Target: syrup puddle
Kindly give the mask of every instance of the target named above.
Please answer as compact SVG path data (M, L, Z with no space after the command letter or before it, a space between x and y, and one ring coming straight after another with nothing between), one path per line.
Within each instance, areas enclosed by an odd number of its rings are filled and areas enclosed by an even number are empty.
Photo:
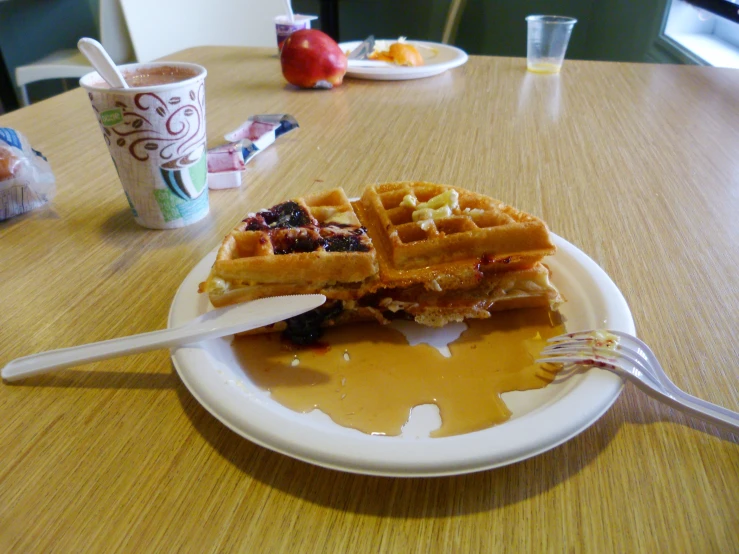
M496 313L488 320L470 320L465 324L451 324L440 330L432 330L405 322L395 322L392 327L369 323L328 329L322 340L322 347L297 349L284 343L277 334L237 337L232 344L237 360L255 385L271 394L272 399L295 411L307 413L317 409L328 415L335 423L373 435L419 435L410 413L438 411L441 421L429 436L442 437L467 433L487 428L507 420L512 415L500 397L501 393L542 388L553 380L557 371L553 366L532 363L549 338L565 332L559 314L545 309L528 309Z

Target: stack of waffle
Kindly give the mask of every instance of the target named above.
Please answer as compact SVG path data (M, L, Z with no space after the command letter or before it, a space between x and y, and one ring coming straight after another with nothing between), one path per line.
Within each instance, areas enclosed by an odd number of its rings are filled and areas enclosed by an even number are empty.
M555 309L562 299L549 280L549 270L540 260L556 251L544 222L492 198L456 187L420 182L403 182L367 186L360 200L351 203L341 188L293 200L250 215L225 237L207 281L201 285L215 307L280 294L323 293L329 300L310 325L328 325L350 320L374 318L382 322L397 318L412 319L430 327L471 318L487 318L492 310L545 306ZM286 323L274 327L284 330Z

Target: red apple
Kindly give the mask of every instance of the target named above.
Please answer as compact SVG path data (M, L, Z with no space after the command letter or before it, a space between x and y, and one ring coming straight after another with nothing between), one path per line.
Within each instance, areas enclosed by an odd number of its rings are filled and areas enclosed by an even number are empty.
M292 34L283 42L280 57L282 72L288 82L302 88L330 88L341 85L347 68L347 57L334 40L322 31L313 29L303 29Z

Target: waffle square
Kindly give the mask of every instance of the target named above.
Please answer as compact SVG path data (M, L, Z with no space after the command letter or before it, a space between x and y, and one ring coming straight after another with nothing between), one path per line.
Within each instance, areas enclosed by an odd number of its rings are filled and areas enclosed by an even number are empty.
M481 260L488 270L509 270L515 267L528 267L555 251L546 225L543 221L492 198L456 187L423 182L399 182L367 186L361 199L361 217L374 241L376 248L383 250L385 260L396 270L409 270L473 259ZM432 207L420 209L431 201Z
M364 283L373 279L378 271L374 248L343 190L338 188L318 194L291 200L259 212L250 214L224 238L207 281L200 287L208 293L212 303L219 306L266 296L306 293L333 287L338 288L337 297L350 296Z

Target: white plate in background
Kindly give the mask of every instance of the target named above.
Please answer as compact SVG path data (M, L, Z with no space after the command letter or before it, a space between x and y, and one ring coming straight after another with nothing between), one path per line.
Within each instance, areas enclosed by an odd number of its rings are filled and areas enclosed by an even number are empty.
M440 74L448 70L464 64L468 59L468 55L462 50L453 46L431 42L407 40L407 44L415 45L425 62L425 66L412 67L402 66L368 60L349 60L346 75L353 78L373 80L406 80L424 78ZM350 51L357 47L361 41L339 43L340 48L345 52ZM375 42L389 45L398 39L380 39Z

